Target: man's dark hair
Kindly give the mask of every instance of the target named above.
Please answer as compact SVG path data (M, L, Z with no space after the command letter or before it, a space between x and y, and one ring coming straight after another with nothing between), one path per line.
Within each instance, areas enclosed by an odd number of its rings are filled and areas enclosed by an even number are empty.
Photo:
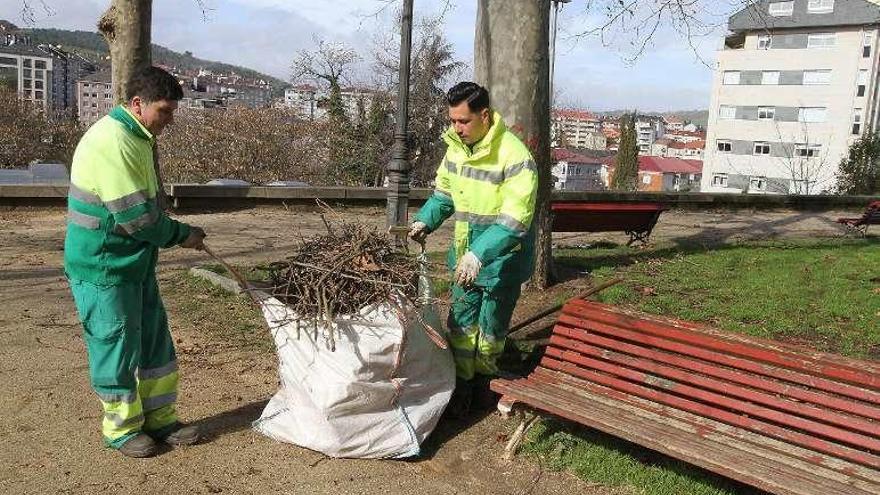
M446 95L446 99L449 106L458 106L461 102L466 101L471 112L478 112L489 107L490 105L489 93L485 88L475 83L466 81L460 82L451 88Z
M151 66L136 73L132 78L128 84L125 97L128 103L133 97L138 96L148 103L162 100L177 101L183 99L183 91L180 84L176 78L166 71L160 68Z

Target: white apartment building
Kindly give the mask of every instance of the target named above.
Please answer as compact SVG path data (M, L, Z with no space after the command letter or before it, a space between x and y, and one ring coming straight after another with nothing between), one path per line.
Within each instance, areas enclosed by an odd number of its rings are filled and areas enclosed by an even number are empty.
M636 119L635 126L637 144L641 154L649 154L654 141L664 135L666 131L663 119L660 117L641 116Z
M554 182L553 186L555 190L578 191L599 191L607 189L608 170L606 159L590 157L568 150L556 147L552 152L553 163L551 170Z
M601 131L601 122L595 115L588 111L569 109L554 109L552 113L551 131L552 141L551 146L561 146L588 149L605 150L607 143L607 139Z
M867 125L877 123L878 54L877 40L880 23L880 3L875 0L762 0L753 4L729 18L730 33L719 53L710 106L702 190L708 192L727 192L815 194L833 190L839 163L851 145L865 130Z
M311 120L320 120L327 116L327 102L329 98L329 91L306 84L302 84L286 89L284 100L286 107L294 109L301 117ZM369 111L375 91L363 88L342 88L340 94L346 114L351 118L356 118L363 107L364 113Z
M16 44L9 46L0 46L0 86L5 86L16 93L25 101L31 102L46 110L51 106L53 90L53 58L34 47Z

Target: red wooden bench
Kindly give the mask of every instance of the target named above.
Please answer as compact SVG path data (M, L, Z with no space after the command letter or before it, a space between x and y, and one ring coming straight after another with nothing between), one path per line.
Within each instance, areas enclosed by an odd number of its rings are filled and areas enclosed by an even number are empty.
M658 317L585 300L572 300L564 306L539 366L526 378L492 380L491 388L502 395L498 410L509 413L515 405L574 421L776 494L819 495L863 495L880 493L880 364L803 351L777 342L726 333L690 323Z
M872 201L867 207L862 216L858 217L842 218L838 218L836 222L842 224L850 230L862 236L867 235L867 230L870 225L880 225L880 201Z
M617 231L624 232L630 236L628 246L637 241L646 243L661 213L668 209L664 205L657 203L605 203L583 202L556 202L551 205L553 217L553 232L610 232Z

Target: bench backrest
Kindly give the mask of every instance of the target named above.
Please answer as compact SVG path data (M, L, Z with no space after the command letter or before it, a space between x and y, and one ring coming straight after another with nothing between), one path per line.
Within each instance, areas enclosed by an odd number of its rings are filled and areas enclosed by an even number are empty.
M574 377L582 386L635 396L761 434L784 442L875 469L880 469L880 364L803 351L771 341L726 333L685 322L647 315L589 301L574 300L564 306L540 366Z

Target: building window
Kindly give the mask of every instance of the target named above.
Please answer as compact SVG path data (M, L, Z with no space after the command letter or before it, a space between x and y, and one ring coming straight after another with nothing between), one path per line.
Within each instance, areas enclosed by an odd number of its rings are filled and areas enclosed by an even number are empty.
M732 148L732 145L730 141L724 140L718 140L717 143L717 149L719 152L723 152L727 153L731 152Z
M810 158L817 157L821 150L821 145L799 144L795 144L795 156L803 158Z
M863 32L863 45L862 58L869 58L871 55L871 50L873 39L873 33L869 32Z
M770 144L766 142L755 142L754 145L753 155L770 155Z
M868 70L864 69L859 70L857 81L857 88L856 97L864 97L866 92L866 88L868 80Z
M758 120L774 120L775 116L775 107L758 107Z
M808 0L808 7L807 11L810 13L832 13L834 5L834 0Z
M34 62L34 66L36 69L40 69L44 70L47 68L46 63L45 61L41 60L37 60Z
M22 60L22 63L23 67L29 68L32 67L32 60L26 58Z
M723 173L713 174L712 182L712 186L717 187L727 187L728 183L728 175Z
M803 85L828 85L831 81L831 70L806 70L803 74Z
M740 82L740 71L725 71L723 74L723 85L738 85Z
M719 108L719 120L726 120L735 119L736 115L736 106L722 105Z
M857 135L861 133L862 115L862 108L856 108L853 110L852 125L852 134Z
M42 100L43 98L43 91L35 91L34 94L34 98L38 100Z
M765 50L771 48L772 39L771 35L759 35L757 42L757 48Z
M834 47L836 43L836 33L813 33L808 35L807 48L827 48Z
M109 100L110 99L112 98L111 93L105 93L104 96L104 98Z
M762 71L762 76L761 85L778 85L779 83L780 71Z
M826 121L827 108L823 107L800 107L798 114L798 121L805 123L821 123Z
M651 181L651 177L648 175L646 174L642 176L642 180L643 184L650 185Z
M766 177L760 176L751 176L749 183L749 189L754 190L761 191L766 190L767 182Z
M793 12L794 1L784 1L782 2L773 2L769 4L769 14L773 16L791 16Z
M23 81L23 88L26 89L31 89L31 80L27 79L26 79L24 80Z

